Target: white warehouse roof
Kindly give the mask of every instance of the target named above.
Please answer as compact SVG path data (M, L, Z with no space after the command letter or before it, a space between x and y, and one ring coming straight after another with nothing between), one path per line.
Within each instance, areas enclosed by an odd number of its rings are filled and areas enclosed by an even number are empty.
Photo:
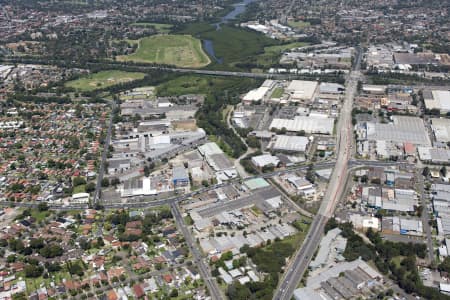
M388 124L380 123L375 123L367 122L367 139L372 140L379 140L390 141L398 143L403 143L408 142L416 145L427 146L431 145L423 120L417 117L399 116L392 116L393 122Z
M433 118L431 119L432 127L433 131L437 141L442 142L446 142L450 141L450 119L440 118Z
M330 118L313 117L303 116L297 116L293 119L282 119L274 118L269 128L281 129L284 128L288 131L298 132L303 130L307 133L332 134L334 125L334 119Z
M278 158L269 154L262 154L264 155L255 156L251 158L251 160L255 166L262 168L262 167L270 165L277 166L279 163L280 162Z
M425 99L425 105L427 109L440 109L441 113L450 111L450 91L444 90L434 90L430 93L432 93L432 98L434 99Z
M331 83L323 82L320 84L319 91L322 93L326 93L337 94L342 93L345 89L345 87L343 85L335 83Z
M260 88L249 91L244 97L243 100L246 101L252 101L256 102L257 101L263 100L264 97L269 90L269 87L258 87Z
M318 82L314 81L293 80L288 86L286 90L288 93L292 94L294 98L298 99L307 100L311 100L313 97L318 85Z
M276 139L273 145L273 149L276 150L286 151L305 152L307 146L309 142L308 138L304 136L294 136L282 135L278 135L274 138Z
M204 156L212 155L217 154L222 154L223 152L217 144L213 142L208 142L210 143L206 143L203 145L198 147L199 152Z

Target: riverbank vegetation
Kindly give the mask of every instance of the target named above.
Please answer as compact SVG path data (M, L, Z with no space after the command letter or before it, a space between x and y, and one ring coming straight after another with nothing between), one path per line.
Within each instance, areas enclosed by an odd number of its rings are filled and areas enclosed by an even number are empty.
M211 58L212 62L207 68L221 70L225 69L238 70L267 69L267 68L280 66L279 63L282 53L290 49L306 46L316 42L312 39L302 40L281 41L270 38L261 33L245 28L223 24L218 28L212 25L205 23L193 23L178 27L175 31L180 34L188 34L200 39L211 41L215 57L221 61L219 62ZM208 53L210 57L212 53Z

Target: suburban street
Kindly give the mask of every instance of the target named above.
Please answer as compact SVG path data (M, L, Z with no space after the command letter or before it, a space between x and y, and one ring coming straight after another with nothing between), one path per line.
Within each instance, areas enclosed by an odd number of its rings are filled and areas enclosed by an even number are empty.
M429 214L428 207L425 194L424 185L425 185L424 178L420 172L419 171L417 175L418 181L419 182L417 182L420 194L421 204L423 210L421 216L422 220L422 224L426 235L426 239L428 251L428 258L430 263L434 263L434 252L433 241L432 237L431 228L429 224Z
M207 287L210 293L211 297L215 300L220 299L224 299L220 289L215 279L211 276L211 271L208 264L203 260L201 252L198 247L188 228L184 222L183 218L176 203L172 203L170 206L174 218L178 228L182 233L185 238L187 244L191 253L193 254L194 260L199 270L199 272Z
M111 139L113 120L113 112L116 106L116 105L115 101L109 101L111 105L111 111L108 123L107 131L105 140L103 146L103 151L100 164L99 171L97 177L96 188L94 193L93 204L96 205L101 197L101 194L102 182L105 171L105 165L108 151L109 151L108 147L109 147Z
M337 127L337 160L325 195L318 213L314 219L304 242L301 247L294 255L290 264L286 270L274 295L273 299L278 300L290 300L293 294L304 274L320 242L324 229L326 223L333 214L336 206L341 197L348 175L348 168L351 151L353 136L351 117L353 99L357 89L358 81L361 75L359 71L362 53L358 51L355 67L351 73L346 83L346 90L345 97Z

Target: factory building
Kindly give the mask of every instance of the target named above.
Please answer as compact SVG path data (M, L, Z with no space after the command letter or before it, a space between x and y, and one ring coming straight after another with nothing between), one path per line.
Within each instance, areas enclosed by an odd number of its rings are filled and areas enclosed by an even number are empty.
M290 132L298 132L303 131L309 134L325 134L330 135L333 133L334 123L334 119L330 118L317 117L305 116L295 116L294 119L284 119L274 118L269 128L280 130L284 128Z

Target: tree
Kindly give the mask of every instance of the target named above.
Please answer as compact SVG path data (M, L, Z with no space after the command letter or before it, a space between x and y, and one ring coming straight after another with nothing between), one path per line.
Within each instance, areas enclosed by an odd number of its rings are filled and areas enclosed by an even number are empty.
M47 211L49 208L47 203L45 202L41 202L40 204L39 202L38 209L40 212L45 211Z
M335 218L330 218L326 224L324 230L325 234L329 231L337 227L338 227L339 224Z
M97 237L97 246L99 247L103 247L105 244L102 237Z
M306 134L305 130L300 130L297 134L297 136L305 136Z
M46 267L47 271L52 273L53 272L57 272L61 270L61 266L56 262L51 263L47 262L45 264L45 269Z
M314 183L315 181L315 174L313 169L313 165L311 163L309 166L305 177L309 182Z
M45 245L44 240L41 238L34 238L30 240L30 242L29 246L34 249L40 249L44 247Z
M47 245L42 248L39 252L43 257L48 258L53 258L59 256L60 256L63 254L63 250L59 245L55 244L50 244L52 245Z
M70 262L70 260L67 264L67 268L70 274L74 275L83 276L84 272L80 262L78 261L74 262Z
M425 167L423 170L422 175L426 177L430 176L431 173L429 167Z
M450 273L450 257L445 257L445 258L438 266L438 270L442 272L445 272Z
M109 179L107 178L103 178L101 183L102 187L108 187L110 184Z
M260 148L261 146L261 144L259 140L254 136L249 136L247 139L247 143L249 147L254 148Z
M361 182L363 183L367 183L368 181L368 177L365 173L361 178Z
M170 297L173 298L174 298L178 297L178 290L176 289L172 289L171 294L170 292Z
M85 178L79 176L74 178L73 177L72 184L75 188L77 186L86 184L86 182Z
M116 185L120 184L120 182L119 178L115 177L113 179L112 177L110 184L114 186L118 186Z
M447 171L446 166L443 166L440 171L440 172L445 179L447 176Z
M150 169L148 165L145 165L144 168L144 175L145 177L149 177L150 173Z
M36 278L41 276L43 272L43 267L35 265L29 264L30 265L26 265L24 269L25 275L25 277L30 278Z
M87 184L85 189L87 193L89 193L95 191L96 187L95 183L93 182L91 182Z

